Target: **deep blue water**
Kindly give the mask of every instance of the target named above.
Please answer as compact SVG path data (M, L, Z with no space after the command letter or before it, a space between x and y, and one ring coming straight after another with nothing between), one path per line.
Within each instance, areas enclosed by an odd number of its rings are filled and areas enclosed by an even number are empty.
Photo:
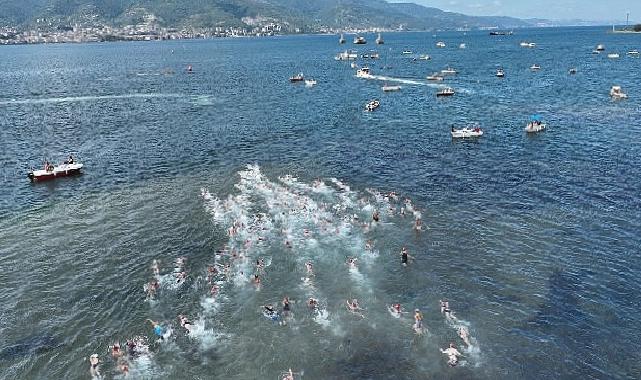
M303 378L506 378L631 379L640 377L641 204L640 81L641 60L624 54L641 46L638 35L607 34L605 28L521 29L512 36L491 37L485 33L385 33L386 45L359 47L360 51L378 49L382 59L368 62L374 74L400 80L400 93L382 93L383 81L354 78L355 70L332 56L353 45L338 46L336 36L302 36L147 43L16 46L0 48L0 155L3 189L0 202L0 378L89 378L86 357L95 351L104 356L106 377L114 375L105 350L115 340L151 334L144 318L174 321L179 312L201 317L207 327L199 343L179 335L170 345L152 345L153 359L133 376L145 378L274 378L290 366L305 372ZM420 208L428 230L416 236L398 221L372 232L353 232L353 242L374 238L382 253L363 273L365 283L352 284L342 262L352 243L318 239L320 246L301 251L310 258L327 255L327 277L316 285L327 299L332 329L302 323L295 328L265 327L252 305L263 301L241 287L231 289L216 315L206 314L202 274L214 251L228 241L224 227L214 221L200 188L222 197L239 193L237 172L254 163L275 184L279 175L293 174L303 182L334 177L351 186L355 198L364 198L367 188L397 192ZM145 302L142 287L150 278L149 266L154 257L168 263L180 255L188 257L192 284L155 304ZM438 312L438 299L447 297L478 343L479 351L468 355L466 365L450 369L438 349L457 337ZM274 262L261 296L276 300L297 291L297 268L279 244L267 248ZM44 158L62 160L71 151L87 166L84 176L31 186L26 177L28 166L39 166ZM379 300L399 299L424 311L430 336L418 339L372 305ZM339 314L346 296L360 290L368 303L368 319L359 322ZM450 64L460 73L444 82L458 92L450 99L436 99L437 88L424 78ZM480 123L486 135L474 141L453 141L449 134L450 124ZM531 137L522 132L529 114L542 114L549 130ZM417 258L407 271L401 271L391 254L406 243ZM300 71L319 82L313 89L288 83L288 77ZM607 94L612 85L621 85L630 99L614 102ZM431 61L415 61L400 53L406 49L433 56ZM362 112L365 102L379 98L382 106L373 113ZM590 53L599 42L607 47L602 55ZM507 71L503 80L493 76L498 65ZM520 41L536 41L535 49L520 48ZM622 54L616 61L605 57L608 51ZM534 62L543 67L538 73L528 70ZM328 196L327 204L338 204L340 198ZM192 76L184 72L188 63L195 67ZM443 50L434 46L439 39L448 44Z

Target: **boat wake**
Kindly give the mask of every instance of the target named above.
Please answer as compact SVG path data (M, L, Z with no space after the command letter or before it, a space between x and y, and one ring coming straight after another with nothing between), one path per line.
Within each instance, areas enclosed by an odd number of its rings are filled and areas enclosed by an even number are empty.
M0 101L0 106L7 105L41 104L72 103L97 101L102 100L135 99L173 98L178 98L183 96L179 94L173 94L151 93L147 94L139 93L133 94L113 95L91 96L61 97L53 98L14 99Z

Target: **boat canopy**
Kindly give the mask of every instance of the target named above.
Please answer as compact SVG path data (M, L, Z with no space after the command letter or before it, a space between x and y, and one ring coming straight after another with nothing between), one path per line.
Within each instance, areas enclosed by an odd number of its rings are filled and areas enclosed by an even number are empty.
M542 120L542 119L541 115L535 114L530 116L530 121L541 122Z

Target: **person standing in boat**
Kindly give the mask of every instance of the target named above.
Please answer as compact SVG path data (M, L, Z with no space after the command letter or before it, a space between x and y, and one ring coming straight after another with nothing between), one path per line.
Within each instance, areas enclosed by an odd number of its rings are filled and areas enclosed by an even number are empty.
M74 160L71 154L70 153L68 160L65 161L64 164L70 164L68 165L74 164Z

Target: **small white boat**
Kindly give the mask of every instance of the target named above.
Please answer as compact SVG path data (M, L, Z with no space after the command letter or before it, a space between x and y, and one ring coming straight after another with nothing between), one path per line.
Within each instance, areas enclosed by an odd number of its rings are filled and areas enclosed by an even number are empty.
M317 83L317 81L313 79L307 79L305 80L305 84L307 87L311 87L316 85Z
M536 47L536 43L531 42L529 43L528 44L528 48L532 48Z
M640 55L639 51L635 49L636 50L631 50L627 52L627 55L634 56L638 56Z
M524 41L525 42L521 42L520 45L522 47L528 47L529 43Z
M421 54L418 59L421 60L431 60L431 57L427 54Z
M362 36L358 36L358 35L354 37L353 43L356 44L366 44L366 39Z
M499 68L498 70L497 68L496 75L497 77L502 78L505 76L505 73L503 69Z
M627 98L627 94L625 94L622 90L620 86L612 86L612 87L610 91L610 96L614 99L616 100L621 99L625 99Z
M440 73L434 73L426 77L427 80L432 81L443 81L444 79L444 77L440 75L438 74Z
M381 87L384 92L394 92L399 91L401 90L401 86L395 85L387 85L387 84Z
M532 115L529 122L526 126L524 130L528 133L536 133L542 131L546 129L546 124L542 122L542 120L541 116L537 115Z
M520 46L523 47L532 48L536 47L536 43L530 42L524 42L526 41L522 42L521 41Z
M56 178L63 177L72 176L81 174L81 170L84 165L73 161L67 162L59 165L55 165L47 163L43 169L37 170L32 170L28 172L28 177L31 182L39 182L43 181L52 180Z
M349 50L345 50L345 51L340 53L335 56L335 60L341 61L346 60L355 60L358 58L358 54L354 51Z
M371 78L372 76L369 67L363 67L359 69L358 69L356 73L356 76L359 78Z
M621 56L617 53L611 53L607 54L607 56L609 59L617 59Z
M303 73L298 73L300 74L294 75L288 79L291 80L289 81L293 83L300 82L304 81L304 77Z
M377 100L373 100L369 102L368 102L365 107L365 110L370 112L375 110L376 109L380 106L380 102Z
M569 69L568 73L571 75L573 75L577 73L577 69L576 68L573 68Z
M457 71L454 69L450 67L445 68L447 69L441 70L441 74L446 75L453 75L457 74Z
M414 53L410 50L406 49L407 50L403 50L402 53L404 55L410 55Z
M436 43L436 45L437 47L442 48L446 47L446 44L442 41L440 41Z
M602 51L606 50L605 49L604 45L603 44L599 44L597 45L595 50L599 52Z
M536 64L533 64L530 68L531 71L537 71L541 69L540 65Z
M452 126L451 131L452 138L462 138L479 137L483 135L483 130L479 127L467 127L460 129L456 129Z
M449 87L446 87L441 90L437 92L436 96L439 97L446 97L453 96L455 93L454 89L453 89Z
M381 35L381 33L378 33L378 35L375 41L377 45L378 44L384 44L384 41Z
M461 43L459 46L459 49L466 49L466 45L465 43Z

